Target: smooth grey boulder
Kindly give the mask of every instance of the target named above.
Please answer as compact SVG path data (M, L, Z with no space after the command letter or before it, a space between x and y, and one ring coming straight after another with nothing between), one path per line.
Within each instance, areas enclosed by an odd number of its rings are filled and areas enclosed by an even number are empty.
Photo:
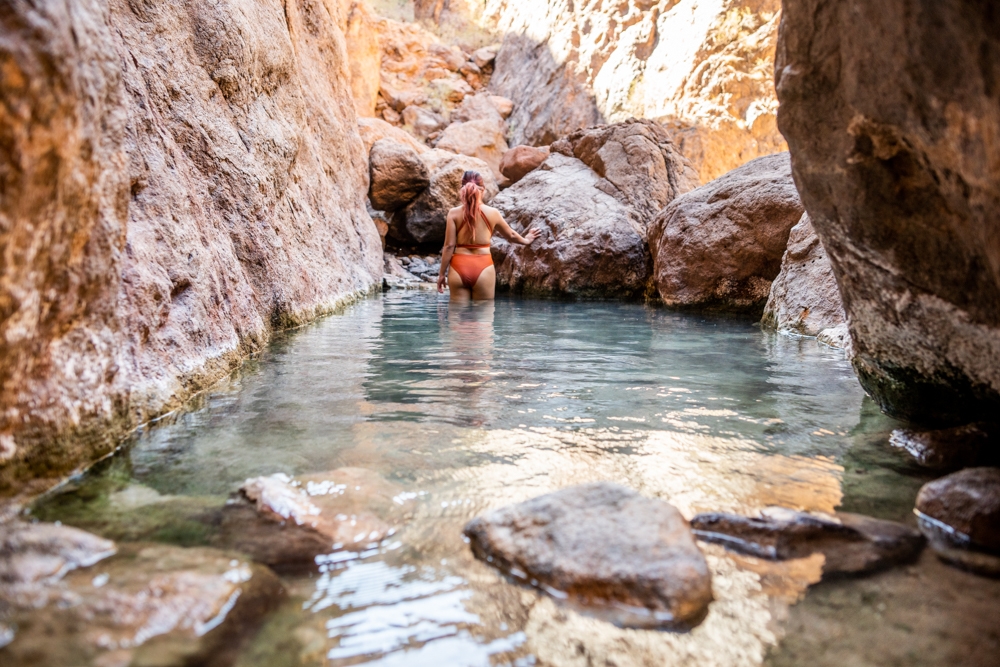
M713 598L710 571L686 521L674 507L664 501L646 498L631 490L612 483L600 482L571 487L491 512L468 523L464 531L476 556L516 579L536 586L554 595L593 610L637 610L617 618L625 626L651 628L686 628L701 623Z
M916 559L924 545L924 538L917 530L899 523L850 513L840 513L829 517L775 507L765 509L758 518L724 513L704 513L695 516L690 523L698 539L721 544L731 549L759 557L780 560L806 557L818 551L826 556L823 567L824 575L865 573Z
M373 144L369 154L370 174L369 198L373 207L381 211L394 211L407 205L429 186L430 180L427 169L417 152L410 147L388 139L380 139Z

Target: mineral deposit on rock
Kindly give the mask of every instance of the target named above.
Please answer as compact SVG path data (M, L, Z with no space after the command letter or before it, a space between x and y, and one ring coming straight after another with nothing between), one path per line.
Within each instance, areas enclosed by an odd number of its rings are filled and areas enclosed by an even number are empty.
M758 518L722 513L707 513L696 515L690 523L698 539L722 544L729 548L759 557L780 560L806 557L817 552L824 554L823 574L859 574L914 560L923 548L924 540L919 531L903 524L850 513L839 513L830 517L774 507L765 509Z
M788 153L783 153L756 159L716 180L675 199L649 226L649 242L654 264L654 279L661 298L669 306L710 307L761 312L769 295L771 282L778 276L791 229L801 218L803 211L791 174Z
M710 571L685 519L670 503L646 498L626 488L605 481L572 487L494 511L471 521L464 529L476 556L516 578L594 608L622 606L648 610L648 616L635 614L630 624L639 627L689 627L702 621L713 598Z
M408 146L397 143L390 139L383 139L375 142L369 155L370 171L370 181L369 198L376 209L384 211L394 211L405 206L414 200L431 183L426 168L417 152Z
M864 387L887 413L943 427L1000 414L1000 164L1000 94L995 65L1000 47L1000 28L995 3L973 3L945 0L928 5L917 0L870 3L839 3L820 0L785 0L775 74L780 107L777 120L789 144L798 188L837 275L855 347L854 366Z
M822 245L812 226L807 213L791 230L779 273L772 283L762 322L766 328L808 336L816 336L825 330L842 325L845 321L842 302L830 262Z

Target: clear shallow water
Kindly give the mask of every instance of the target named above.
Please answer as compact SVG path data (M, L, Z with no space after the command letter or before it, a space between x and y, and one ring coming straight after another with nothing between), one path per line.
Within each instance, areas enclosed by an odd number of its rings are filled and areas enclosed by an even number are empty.
M820 577L821 557L777 564L731 554L703 544L713 572L716 599L704 624L686 634L624 630L560 607L535 591L511 583L472 557L460 534L465 522L483 511L576 483L609 479L672 502L688 517L707 509L750 513L772 504L825 512L846 509L909 522L915 492L925 480L885 444L893 422L877 413L839 351L762 332L749 320L679 314L635 304L509 300L459 307L430 292L393 292L280 338L258 359L178 414L138 433L129 447L36 508L37 515L100 530L121 540L134 536L197 544L205 535L155 508L169 499L216 507L248 477L281 472L294 475L354 466L376 472L417 499L416 515L393 539L370 553L332 557L313 575L285 576L291 599L246 646L240 665L700 665L821 664L826 654L843 664L922 664L973 656L962 664L989 664L1000 642L981 616L998 610L1000 589L925 558L916 566L866 580L808 587ZM894 629L901 624L912 629L886 646L865 613L870 606ZM900 622L893 613L911 613L915 605L935 612ZM906 600L897 610L881 599Z

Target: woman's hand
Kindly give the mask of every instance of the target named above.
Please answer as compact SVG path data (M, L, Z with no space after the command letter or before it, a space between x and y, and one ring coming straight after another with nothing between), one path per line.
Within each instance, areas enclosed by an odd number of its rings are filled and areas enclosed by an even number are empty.
M527 231L523 237L524 241L524 245L529 245L536 239L540 236L540 230L533 228Z
M439 293L444 293L444 288L446 281L446 277L442 272L439 276L437 283L437 289Z

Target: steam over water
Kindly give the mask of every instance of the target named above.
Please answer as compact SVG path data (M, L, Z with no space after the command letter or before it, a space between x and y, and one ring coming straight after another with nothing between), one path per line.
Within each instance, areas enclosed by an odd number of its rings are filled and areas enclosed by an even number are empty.
M494 304L451 306L444 297L424 292L391 292L279 339L264 355L181 414L138 433L130 448L37 509L42 516L70 522L100 501L146 517L163 497L188 496L219 505L248 477L282 472L293 475L351 466L373 470L398 487L400 498L417 500L416 517L376 550L331 554L314 574L284 575L290 599L246 645L239 665L654 665L867 664L914 655L912 664L941 664L952 656L995 650L996 637L983 639L975 620L997 603L975 597L985 581L944 567L926 553L918 565L865 579L809 585L819 579L823 556L782 563L766 562L703 544L714 578L715 601L705 622L687 634L625 630L561 607L547 596L513 583L473 558L460 533L465 521L487 510L583 481L612 480L675 504L685 516L711 510L753 513L771 504L824 512L844 509L909 522L913 498L924 479L885 445L892 423L864 395L841 351L762 332L749 320L684 314L633 304L499 300ZM192 544L198 537L165 530L160 539ZM919 605L940 611L899 620Z

